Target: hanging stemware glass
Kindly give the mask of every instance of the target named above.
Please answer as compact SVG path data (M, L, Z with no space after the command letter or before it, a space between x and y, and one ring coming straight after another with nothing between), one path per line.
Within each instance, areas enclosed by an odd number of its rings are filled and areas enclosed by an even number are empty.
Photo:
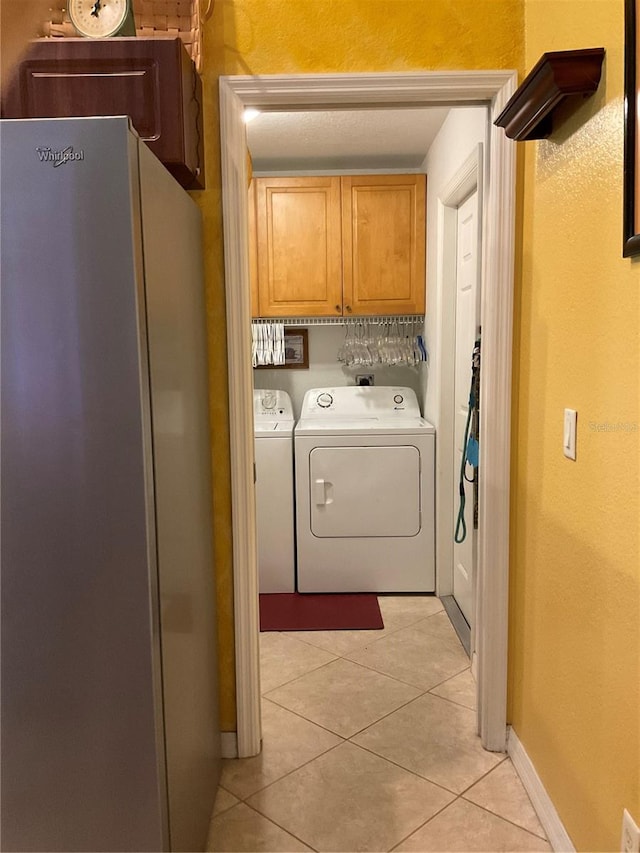
M337 354L337 361L342 363L346 363L347 359L348 344L349 330L349 325L348 322L345 326L345 336Z

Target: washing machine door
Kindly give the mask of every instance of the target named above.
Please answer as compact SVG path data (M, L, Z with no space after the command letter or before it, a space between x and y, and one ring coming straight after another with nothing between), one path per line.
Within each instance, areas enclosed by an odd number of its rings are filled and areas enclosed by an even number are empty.
M420 454L416 446L361 446L357 447L317 447L312 450L309 457L311 533L320 538L375 537L413 537L421 530Z

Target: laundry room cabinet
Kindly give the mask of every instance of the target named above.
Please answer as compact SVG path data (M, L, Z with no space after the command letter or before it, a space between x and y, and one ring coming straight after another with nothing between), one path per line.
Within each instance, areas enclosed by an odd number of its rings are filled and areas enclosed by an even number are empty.
M256 228L253 239L257 248L257 283L259 316L274 317L301 316L334 316L342 314L341 233L341 197L339 177L255 178Z
M425 229L426 175L407 175L389 175L255 178L249 192L249 219L253 316L272 317L314 316L351 316L425 313Z

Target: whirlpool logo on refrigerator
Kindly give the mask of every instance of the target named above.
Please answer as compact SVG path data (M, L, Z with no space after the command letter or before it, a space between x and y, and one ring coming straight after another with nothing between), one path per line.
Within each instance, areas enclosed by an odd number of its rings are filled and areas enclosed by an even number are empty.
M71 145L61 150L54 150L49 147L36 147L36 151L40 162L50 163L55 168L70 162L84 161L84 150L82 149L75 151L73 146Z

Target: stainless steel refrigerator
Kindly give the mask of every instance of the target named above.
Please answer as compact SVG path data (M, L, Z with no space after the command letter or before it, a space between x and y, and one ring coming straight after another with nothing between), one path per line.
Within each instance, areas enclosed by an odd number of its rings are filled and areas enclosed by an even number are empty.
M203 850L219 773L219 740L207 363L200 213L197 207L130 128L128 119L112 118L14 120L0 122L1 282L1 845L5 851L128 851Z

